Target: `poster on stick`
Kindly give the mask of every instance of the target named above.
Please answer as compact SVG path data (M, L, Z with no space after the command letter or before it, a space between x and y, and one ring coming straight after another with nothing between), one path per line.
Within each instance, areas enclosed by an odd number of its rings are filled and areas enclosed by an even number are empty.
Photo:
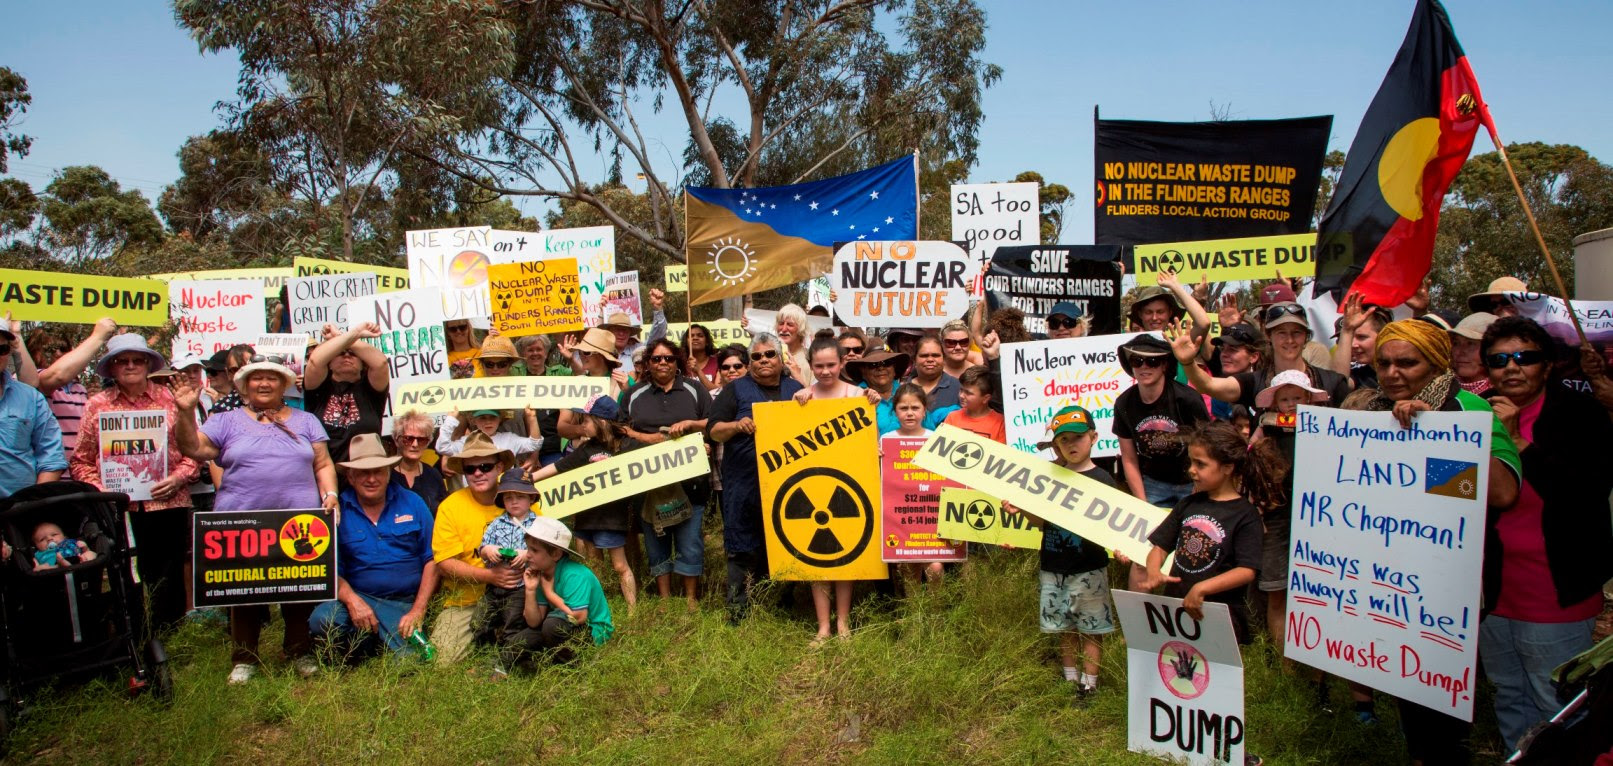
M513 337L574 331L584 329L584 308L579 296L577 263L574 259L564 258L493 265L489 269L489 287L493 308L493 325L503 335Z
M1011 182L1013 183L955 184L951 186L952 206L951 212L952 240L962 242L972 261L983 271L998 249L1005 246L1026 246L1041 243L1039 185L1034 182ZM971 293L980 293L980 284L973 284Z
M1025 327L1031 334L1047 333L1046 318L1056 304L1067 301L1076 304L1089 324L1087 335L1120 333L1121 277L1122 248L1118 246L1097 246L1038 245L997 247L983 282L988 309L994 311L1007 307L1017 308L1025 314Z
M1116 589L1112 594L1126 641L1128 680L1128 749L1188 764L1240 764L1244 762L1245 721L1243 665L1227 604L1206 601L1202 606L1202 621L1189 615L1180 599Z
M574 259L577 264L582 315L588 327L597 326L601 321L606 276L616 272L615 245L615 231L612 225L549 230L542 232L542 257L547 259L560 258Z
M938 327L953 319L961 318L969 305L970 290L980 267L958 243L937 241L858 241L839 244L835 252L831 282L835 292L834 311L847 325L867 327Z
M381 332L380 337L370 341L388 358L392 386L421 381L447 380L449 376L441 300L438 291L430 288L385 293L354 299L349 308L349 318L354 324L375 323Z
M643 315L638 272L634 270L607 275L602 312L602 318L607 318L618 312L627 314L630 319L630 324L639 325L643 324Z
M966 548L938 535L937 528L942 488L958 486L935 473L912 464L911 458L923 444L925 437L903 437L892 434L881 438L882 523L879 537L883 542L882 559L888 563L916 563L961 561L966 558Z
M102 485L107 492L124 492L134 501L152 500L151 486L168 476L167 417L164 410L100 412L97 422L100 448L99 469Z
M14 320L93 324L103 317L110 317L121 325L157 327L169 320L168 287L163 282L152 279L96 277L73 273L7 269L0 269L0 311L10 311Z
M267 510L200 512L193 515L192 546L195 603L199 607L241 606L245 605L328 601L337 598L337 530L333 512L318 508L301 510Z
M290 280L288 293L291 330L320 340L324 325L329 324L342 331L349 329L347 307L352 300L377 294L377 275L356 272L294 277Z
M441 312L445 320L488 318L491 312L488 294L488 268L491 250L489 239L490 226L407 231L406 250L411 285L416 289L425 289L440 293Z
M1028 549L1038 549L1041 545L1043 532L1026 513L1009 513L1004 511L1000 500L985 493L959 487L948 487L941 491L938 533L950 539Z
M1581 367L1580 340L1569 312L1569 304L1558 298L1542 293L1506 293L1505 298L1520 311L1520 315L1533 320L1545 329L1554 342L1557 366L1552 370L1564 385L1587 394L1592 394L1589 379ZM1601 355L1605 367L1613 370L1613 301L1574 300L1570 305L1593 348Z
M1041 449L1036 445L1048 440L1047 425L1059 409L1077 404L1091 412L1098 435L1092 454L1095 458L1119 455L1119 441L1113 434L1114 404L1119 395L1134 384L1134 379L1120 367L1117 348L1141 334L1130 333L1119 335L1101 335L1007 344L1002 347L1001 362L1004 410L1008 444L1018 450L1051 458L1052 451Z
M204 357L237 345L251 345L265 330L264 291L262 283L256 280L222 280L200 281L175 280L168 283L171 316L178 323L172 345L172 357L191 355Z
M1289 553L1285 657L1464 720L1472 721L1479 636L1479 608L1493 414L1489 412L1419 412L1410 428L1402 428L1391 413L1343 411L1305 405L1298 410L1295 463L1316 468L1295 473Z
M1155 285L1161 271L1175 272L1183 285L1196 284L1205 279L1215 282L1273 279L1280 273L1285 278L1314 276L1316 235L1312 233L1189 242L1137 245L1134 249L1135 272L1138 285Z
M666 293L687 293L689 289L688 267L684 263L665 266L664 284Z

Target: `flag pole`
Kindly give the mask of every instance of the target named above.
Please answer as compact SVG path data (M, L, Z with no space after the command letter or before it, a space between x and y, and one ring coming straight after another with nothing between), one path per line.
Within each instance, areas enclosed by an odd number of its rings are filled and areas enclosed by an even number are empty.
M913 159L915 178L915 240L922 240L921 229L922 224L920 182L919 184L920 170L919 149L915 147L913 151Z
M1545 259L1556 287L1559 292L1582 344L1588 343L1587 338L1579 319L1572 307L1567 289L1553 257L1544 239L1530 205L1522 189L1505 147L1493 125L1489 132L1525 214L1534 237Z

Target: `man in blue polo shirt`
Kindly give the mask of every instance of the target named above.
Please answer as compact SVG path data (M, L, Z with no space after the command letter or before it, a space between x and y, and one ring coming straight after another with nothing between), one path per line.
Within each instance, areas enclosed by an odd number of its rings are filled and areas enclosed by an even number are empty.
M338 538L338 600L320 604L309 618L313 634L335 644L349 656L366 656L379 650L378 639L395 653L426 652L427 645L423 638L410 639L421 627L439 577L432 551L433 515L417 494L390 481L391 469L400 459L388 456L378 434L359 434L350 441L348 462L340 462L350 486L340 494Z
M62 432L47 399L39 391L15 378L8 372L0 370L0 425L6 426L0 429L0 498L6 497L28 486L56 480L66 469L66 456L62 449ZM0 360L10 356L18 338L0 323Z

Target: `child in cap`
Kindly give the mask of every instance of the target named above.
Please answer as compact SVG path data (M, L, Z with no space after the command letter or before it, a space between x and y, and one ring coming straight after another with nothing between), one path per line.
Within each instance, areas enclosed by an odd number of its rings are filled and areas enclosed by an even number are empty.
M580 423L584 436L574 443L573 450L554 464L541 467L531 474L531 480L535 482L609 458L638 444L625 437L623 424L619 422L620 410L616 400L602 394L591 399L583 407L570 410ZM638 521L630 501L616 501L585 510L570 517L579 539L601 552L607 551L612 567L617 572L622 594L630 608L636 604L637 593L636 578L629 564L626 552L627 537L637 529Z
M528 556L524 530L532 517L532 509L537 493L525 470L517 466L503 473L494 502L505 511L490 521L485 531L479 553L489 566L504 564L518 570L525 569ZM483 596L485 613L490 615L495 637L522 629L523 587L505 588L489 585Z
M1027 512L1043 530L1040 558L1040 631L1060 635L1060 652L1065 680L1076 684L1077 696L1087 698L1097 689L1102 636L1116 630L1107 574L1109 558L1107 550L1037 516L1032 509L1020 509L1005 501L1002 509L1008 513ZM1060 410L1048 424L1052 439L1037 446L1054 450L1054 463L1105 485L1120 489L1110 474L1093 463L1091 455L1097 436L1092 416L1085 408L1071 405ZM1078 646L1084 662L1078 671L1076 664Z
M614 632L610 608L599 580L570 547L572 533L558 520L534 515L525 531L527 567L524 571L523 628L505 637L500 655L506 666L519 664L531 653L552 649L555 662L567 662L573 657L572 644L586 636L595 646L604 643Z
M472 412L466 418L462 412L453 421L452 432L448 431L447 424L435 447L439 456L445 458L457 454L463 450L471 433L479 431L487 436L498 449L510 451L520 463L524 463L541 449L543 439L523 436L505 427L505 422L513 420L513 413L489 409L480 409ZM540 434L535 412L529 406L522 411L527 434Z

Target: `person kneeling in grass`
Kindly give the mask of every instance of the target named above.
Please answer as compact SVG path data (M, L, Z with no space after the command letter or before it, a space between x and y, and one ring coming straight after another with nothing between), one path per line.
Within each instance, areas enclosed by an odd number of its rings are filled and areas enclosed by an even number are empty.
M574 645L589 637L595 645L603 644L614 632L610 608L599 580L571 548L571 532L563 523L550 518L535 515L526 527L527 561L523 575L525 592L522 616L526 627L505 637L501 654L504 667L511 668L524 661L531 652L550 651L555 662L569 662L574 656Z

